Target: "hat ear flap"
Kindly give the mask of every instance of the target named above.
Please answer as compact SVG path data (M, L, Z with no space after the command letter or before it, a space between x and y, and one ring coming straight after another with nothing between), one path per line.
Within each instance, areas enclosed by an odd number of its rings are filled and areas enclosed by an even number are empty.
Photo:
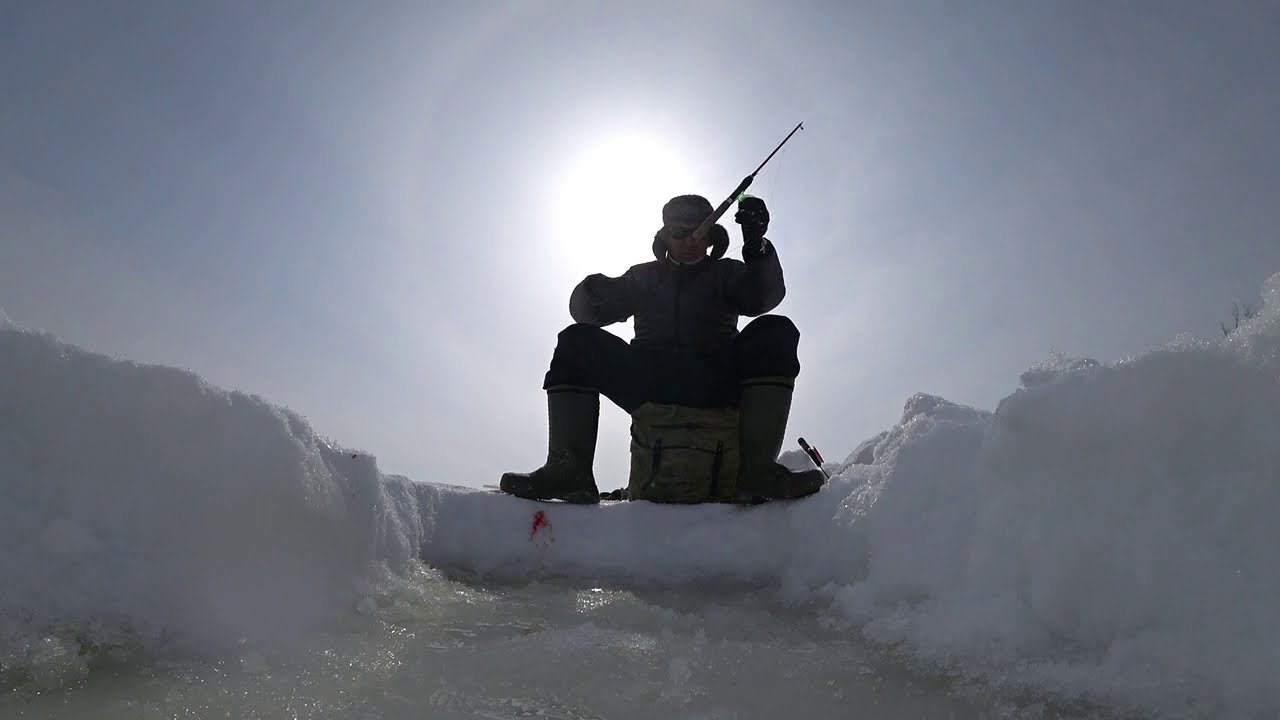
M664 232L665 228L661 228L655 233L652 248L653 254L657 260L662 260L666 257L667 251Z
M717 223L711 226L709 233L712 241L711 246L711 253L710 257L714 260L718 260L724 256L729 246L729 236L727 230L721 225Z

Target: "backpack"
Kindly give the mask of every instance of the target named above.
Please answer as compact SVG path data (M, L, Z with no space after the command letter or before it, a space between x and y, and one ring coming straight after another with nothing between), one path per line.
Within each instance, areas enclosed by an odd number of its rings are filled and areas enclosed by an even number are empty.
M630 499L666 503L695 503L728 501L734 494L739 466L738 408L696 408L647 402L631 414L631 468L628 489Z

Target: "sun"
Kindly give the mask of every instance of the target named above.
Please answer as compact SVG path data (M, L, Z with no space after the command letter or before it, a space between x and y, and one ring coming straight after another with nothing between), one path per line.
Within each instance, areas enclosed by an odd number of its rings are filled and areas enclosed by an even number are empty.
M574 266L615 276L632 265L652 259L650 250L653 233L661 226L661 207L674 195L696 192L688 165L671 146L654 137L638 134L617 134L586 144L571 158L553 190L554 203L553 230L556 244Z

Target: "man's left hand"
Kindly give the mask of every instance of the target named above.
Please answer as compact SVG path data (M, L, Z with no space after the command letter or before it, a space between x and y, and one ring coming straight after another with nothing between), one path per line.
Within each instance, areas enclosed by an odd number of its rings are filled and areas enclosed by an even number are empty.
M764 254L764 236L767 230L770 218L766 203L759 197L745 197L738 204L738 208L734 220L741 226L744 245L743 250L744 258L757 257Z

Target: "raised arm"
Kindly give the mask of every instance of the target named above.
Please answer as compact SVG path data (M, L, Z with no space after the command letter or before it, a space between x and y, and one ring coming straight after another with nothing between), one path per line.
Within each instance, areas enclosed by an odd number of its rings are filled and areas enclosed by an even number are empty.
M780 304L785 295L785 287L782 270L773 245L764 237L771 217L763 200L756 197L746 197L741 200L734 220L741 226L743 237L743 263L733 265L727 289L729 303L742 315L754 317L768 312Z
M732 262L726 289L729 304L741 315L752 317L766 313L777 307L785 296L786 291L782 269L773 247L765 241L763 255L749 255L745 263Z

